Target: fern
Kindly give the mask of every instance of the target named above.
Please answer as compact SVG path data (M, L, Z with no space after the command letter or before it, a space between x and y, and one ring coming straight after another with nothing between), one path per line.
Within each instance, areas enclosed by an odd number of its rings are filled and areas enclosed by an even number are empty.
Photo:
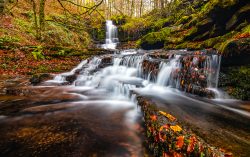
M38 46L32 53L33 56L35 60L45 59L45 56L43 54L43 47L42 46Z

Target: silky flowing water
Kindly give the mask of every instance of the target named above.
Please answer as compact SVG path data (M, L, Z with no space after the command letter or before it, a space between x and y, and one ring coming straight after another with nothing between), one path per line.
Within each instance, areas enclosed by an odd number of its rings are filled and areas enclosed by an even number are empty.
M116 49L117 44L119 41L118 36L118 32L117 28L113 23L113 21L109 20L107 20L106 23L106 35L105 44L102 45L102 48L107 49Z
M250 139L249 135L250 129L249 122L250 118L249 103L230 99L224 93L217 89L221 57L214 52L210 53L206 52L171 51L166 55L162 57L154 53L140 50L125 50L110 54L94 57L83 61L71 71L57 75L51 80L44 82L38 86L28 87L29 94L21 96L0 97L0 134L0 156L143 156L147 153L145 146L140 111L136 99L137 94L146 97L157 103L159 108L174 114L183 125L192 130L210 144L245 156L249 154Z

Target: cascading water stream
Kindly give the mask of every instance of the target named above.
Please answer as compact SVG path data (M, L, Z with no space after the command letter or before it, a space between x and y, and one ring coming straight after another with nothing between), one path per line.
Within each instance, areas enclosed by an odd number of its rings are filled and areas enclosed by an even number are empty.
M129 124L134 122L138 114L135 96L133 92L152 95L164 95L165 91L176 89L189 93L204 96L218 98L223 95L216 89L217 85L220 65L220 56L213 54L194 54L194 52L185 53L181 52L174 52L168 56L168 59L160 60L158 62L150 57L151 53L143 53L140 51L130 50L132 51L125 50L127 51L122 51L118 54L110 55L97 56L82 62L70 72L56 76L54 80L47 82L54 82L62 83L62 79L65 82L70 75L76 75L76 79L70 87L71 88L78 90L82 88L85 92L86 89L91 89L96 98L100 99L105 102L121 101L126 103L130 109L127 113ZM84 100L94 99L83 95ZM153 67L150 68L150 63L153 63ZM61 80L57 80L59 76ZM133 107L131 111L131 103ZM177 94L182 95L182 92ZM113 105L117 103L112 103Z
M117 43L119 42L118 35L117 27L115 26L111 20L107 20L106 23L106 34L105 45L104 43L102 47L105 49L116 49Z
M216 89L218 82L218 78L220 65L220 57L215 53L177 52L170 52L159 55L149 52L141 52L135 53L135 50L129 51L127 50L111 55L96 56L83 62L74 70L75 80L72 84L65 86L70 94L74 94L80 97L80 100L74 100L73 105L76 104L82 107L84 111L88 112L90 107L102 109L97 114L90 111L89 115L100 115L100 120L90 124L99 129L106 128L106 123L110 124L112 129L108 129L109 134L113 134L122 130L131 130L136 136L135 126L138 122L138 116L140 116L140 109L137 108L137 95L147 98L157 103L163 111L168 111L174 115L179 119L183 120L196 127L202 125L203 129L210 128L221 117L221 113L228 116L228 111L236 113L241 115L250 117L249 113L243 110L237 108L228 103L224 104L216 100L204 98L203 97L215 98L222 96ZM118 120L120 124L125 124L125 129L116 128L112 120L107 122L101 127L94 124L103 124L102 118L109 117L114 120ZM220 125L225 121L224 116L220 120ZM69 75L63 75L65 81ZM122 118L115 117L122 113ZM131 142L132 149L136 142ZM133 151L138 152L137 146ZM85 117L85 114L79 116ZM57 76L54 81L56 83Z
M203 96L215 95L212 97L222 98L221 92L217 90L221 56L214 54L195 54L192 52L181 53L176 52L172 53L167 60L163 60L159 62L159 68L158 73L154 70L145 69L145 65L143 62L148 60L150 58L147 53L134 53L134 49L131 52L123 51L119 54L106 56L95 57L88 61L84 61L78 66L70 72L59 75L55 77L54 82L61 82L66 80L66 77L75 72L78 71L77 78L74 83L75 86L90 86L94 88L101 88L107 90L112 93L114 97L118 96L123 96L130 100L131 93L130 90L147 86L149 84L151 85L164 86L178 89L186 92ZM155 80L151 80L152 77L156 78ZM150 70L146 73L144 70ZM59 76L61 80L57 80Z

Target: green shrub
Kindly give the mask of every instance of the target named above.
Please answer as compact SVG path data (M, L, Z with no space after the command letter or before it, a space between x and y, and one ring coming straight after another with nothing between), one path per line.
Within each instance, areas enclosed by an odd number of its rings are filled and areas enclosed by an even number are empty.
M42 46L38 46L33 52L32 50L32 54L35 60L45 59L45 56L43 54L43 47Z
M58 56L65 56L66 55L65 50L59 50L57 53Z
M2 36L4 37L0 37L0 45L9 44L16 43L20 41L20 39L16 37L6 36Z

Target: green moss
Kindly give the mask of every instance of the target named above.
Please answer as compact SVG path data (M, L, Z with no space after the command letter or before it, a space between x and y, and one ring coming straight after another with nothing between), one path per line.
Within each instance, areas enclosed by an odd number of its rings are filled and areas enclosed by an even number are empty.
M198 21L196 18L194 19L193 19L188 23L184 25L184 28L189 28L196 25Z
M128 16L124 15L114 15L116 16L112 16L111 19L116 25L122 25L126 23L129 18Z
M247 26L242 29L241 33L250 33L250 24L247 25Z
M236 40L234 39L230 39L222 43L221 44L218 48L218 50L221 54L225 55L229 54L230 50L230 47L235 47L236 46L234 42Z
M220 44L230 39L235 33L236 32L232 32L225 34L225 35L212 38L210 38L206 40L203 42L203 46L206 48L219 48L215 45Z
M146 35L141 38L142 39L138 41L138 44L143 45L143 44L146 45L144 44L149 45L153 45L159 43L163 44L166 40L167 42L167 37L171 34L172 30L172 28L167 27L162 29L158 32L153 32Z
M33 25L32 22L19 18L15 18L14 21L15 25L19 27L22 31L28 33L32 35L35 35L35 31L32 25Z
M245 16L245 20L247 20L247 17L246 17L250 11L250 5L247 5L243 7L236 12L227 23L226 25L226 29L229 30L239 23L242 21L240 20L243 20Z
M121 26L122 29L128 32L134 32L145 29L145 28L150 26L151 25L151 21L149 21L143 18L131 18L126 24Z
M2 46L8 44L17 44L20 40L21 39L17 37L7 36L2 36L4 37L0 37L0 46Z
M211 0L203 6L201 10L201 14L205 15L206 14L207 14L213 10L214 9L221 8L225 8L233 5L237 3L237 0Z
M227 68L224 72L223 78L221 78L220 83L220 87L225 88L229 94L235 98L245 100L250 100L250 66L248 65L249 66L231 67Z
M187 42L183 42L185 43L182 43L176 46L176 49L183 49L187 48L188 43Z
M192 16L182 16L176 23L176 25L184 24L188 22L192 19Z
M164 19L160 19L155 22L153 22L151 28L152 26L152 30L157 30L161 29L168 23L170 23L171 19L169 18L162 18Z
M192 38L194 34L196 34L198 32L198 28L197 27L193 27L193 28L189 30L189 32L185 35L184 40L188 40Z

